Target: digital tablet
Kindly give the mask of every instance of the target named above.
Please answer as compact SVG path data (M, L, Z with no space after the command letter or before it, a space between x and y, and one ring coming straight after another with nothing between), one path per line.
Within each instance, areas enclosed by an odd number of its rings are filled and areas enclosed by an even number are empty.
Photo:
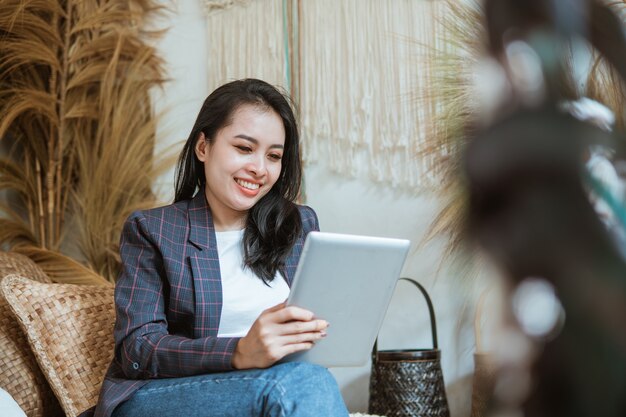
M312 349L287 356L282 361L305 361L328 367L361 366L367 362L406 258L410 244L410 240L317 232L311 232L307 236L287 301L287 305L295 305L312 311L316 317L327 320L330 324L325 338L317 342Z

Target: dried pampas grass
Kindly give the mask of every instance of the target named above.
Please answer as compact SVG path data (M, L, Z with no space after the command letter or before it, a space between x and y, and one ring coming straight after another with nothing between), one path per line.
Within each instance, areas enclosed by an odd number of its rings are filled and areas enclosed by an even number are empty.
M593 51L591 69L587 78L586 87L586 96L604 104L612 110L615 115L615 126L622 131L626 128L626 86L617 72L597 51ZM620 18L626 25L626 0L617 1L609 0L603 0Z
M119 267L117 249L122 223L132 210L156 204L151 188L154 178L173 163L173 157L153 157L156 119L150 102L149 89L162 85L164 72L161 60L147 40L158 33L146 31L145 26L161 8L156 0L109 0L104 2L94 0L40 1L5 0L0 11L0 140L7 153L0 160L0 190L6 190L6 201L0 205L0 245L31 257L56 281L79 283L100 283L115 280Z
M434 116L430 122L426 144L420 151L420 155L434 155L437 159L435 166L436 173L441 179L441 186L438 192L443 202L442 207L426 233L424 241L427 242L438 236L444 235L448 238L443 259L449 259L466 253L465 236L467 197L464 185L461 164L462 153L469 134L467 129L476 111L472 106L476 101L472 94L474 76L473 72L480 57L485 56L486 44L486 31L482 8L477 0L470 0L463 2L452 0L445 0L441 19L436 23L442 26L442 37L436 40L429 60L432 79L424 98L434 109Z

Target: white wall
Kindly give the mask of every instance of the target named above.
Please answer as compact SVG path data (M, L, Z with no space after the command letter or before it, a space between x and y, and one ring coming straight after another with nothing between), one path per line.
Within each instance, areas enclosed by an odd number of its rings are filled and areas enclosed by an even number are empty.
M156 45L160 54L165 61L166 77L169 81L165 84L163 89L153 91L153 100L156 112L161 118L157 128L157 142L156 152L164 152L173 147L180 149L189 134L204 100L209 93L207 73L208 47L206 41L207 32L201 0L181 0L174 2L162 1L170 9L157 24L158 27L169 29ZM173 189L174 170L163 175L157 186L161 199L166 202L171 202L174 194Z
M306 166L305 179L307 203L317 211L322 229L327 231L407 238L413 241L413 247L403 273L422 282L431 293L437 314L440 346L443 352L443 368L453 417L467 414L469 387L466 376L471 370L473 340L466 326L459 325L461 315L468 303L469 286L461 276L457 276L445 268L438 274L442 251L442 240L418 250L417 246L437 211L438 201L432 194L409 195L366 180L350 179L335 175L322 165ZM162 92L154 95L157 110L166 111L159 125L159 150L175 144L187 137L202 102L208 94L206 71L207 66L206 29L199 0L181 0L176 3L177 10L167 16L166 22L171 29L159 43L159 48L168 65L168 75L171 79ZM426 348L431 346L427 309L418 291L401 283L395 294L381 333L381 348ZM333 369L345 399L351 411L367 411L369 365L362 368ZM173 177L171 172L162 179L162 199L169 202L173 195Z

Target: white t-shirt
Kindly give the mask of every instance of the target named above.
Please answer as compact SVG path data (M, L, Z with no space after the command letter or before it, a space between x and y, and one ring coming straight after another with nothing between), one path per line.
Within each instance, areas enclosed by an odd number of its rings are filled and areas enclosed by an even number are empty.
M279 272L268 286L248 268L243 268L243 247L242 243L244 230L234 231L216 232L217 243L222 285L222 309L218 337L241 337L245 336L254 322L263 310L285 301L290 290L285 280Z

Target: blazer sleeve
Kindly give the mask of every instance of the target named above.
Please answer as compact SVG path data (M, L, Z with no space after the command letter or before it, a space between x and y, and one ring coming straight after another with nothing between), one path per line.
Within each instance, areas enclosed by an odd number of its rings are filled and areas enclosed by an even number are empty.
M225 338L209 337L194 339L169 334L164 293L167 280L161 252L148 230L146 218L138 211L128 219L123 229L120 250L123 268L115 288L116 319L115 332L115 359L120 365L126 377L132 379L142 379L189 376L202 373L232 370L231 358L239 338Z
M311 207L303 205L299 207L303 226L303 229L305 238L307 234L312 231L319 231L320 229L318 218L316 213Z

